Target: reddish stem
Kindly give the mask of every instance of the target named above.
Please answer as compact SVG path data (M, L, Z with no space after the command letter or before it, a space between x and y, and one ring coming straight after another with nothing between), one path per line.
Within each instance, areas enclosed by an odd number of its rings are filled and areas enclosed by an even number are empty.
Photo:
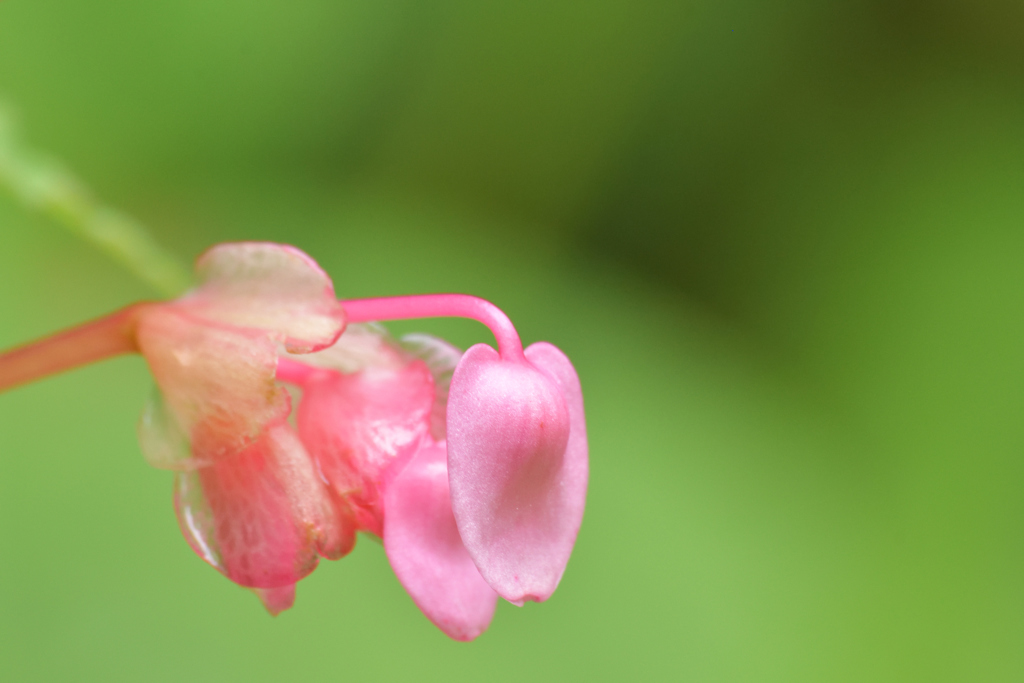
M497 306L481 298L459 294L433 294L351 300L341 301L350 323L436 317L459 317L473 319L486 325L495 336L501 357L505 360L517 361L524 360L522 343L511 321Z
M132 305L96 320L36 341L0 354L0 392L55 374L100 360L122 354L138 352L135 334L139 312L151 304L145 302Z

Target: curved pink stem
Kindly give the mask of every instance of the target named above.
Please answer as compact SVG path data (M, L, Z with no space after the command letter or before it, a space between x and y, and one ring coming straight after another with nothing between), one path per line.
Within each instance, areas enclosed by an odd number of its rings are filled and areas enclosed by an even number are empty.
M487 326L495 336L500 354L503 360L525 361L521 340L509 318L495 305L481 298L460 294L432 294L350 300L341 301L349 322L364 322L436 317L460 317L476 320Z
M121 354L138 352L135 334L139 311L152 304L142 302L125 308L96 320L0 354L0 392L61 372Z

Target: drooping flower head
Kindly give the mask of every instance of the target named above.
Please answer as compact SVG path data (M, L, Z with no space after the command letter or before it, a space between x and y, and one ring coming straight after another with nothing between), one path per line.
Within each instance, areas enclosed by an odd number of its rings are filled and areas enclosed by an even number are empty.
M253 590L274 615L293 605L296 583L316 567L320 557L336 560L352 550L357 530L380 537L395 574L425 615L453 639L471 640L488 628L499 596L515 604L548 599L562 578L582 520L588 476L587 441L580 384L574 369L562 351L543 341L524 349L509 319L490 303L464 295L434 295L337 301L329 278L309 257L293 247L264 243L219 244L197 261L198 286L175 301L136 305L96 322L0 356L0 389L118 353L137 351L145 357L158 386L138 425L141 448L152 465L176 472L174 500L181 530L195 552L234 582ZM480 320L494 332L499 350L480 343L464 353L426 334L395 340L374 321L457 315Z
M429 357L446 359L437 365L446 378L453 371L449 388L446 381L434 395L446 398L442 414L445 418L444 430L449 500L462 547L488 585L500 596L516 604L545 600L554 592L565 569L582 520L588 477L588 450L581 389L575 370L562 351L543 341L523 350L512 325L495 307L481 300L457 295L426 296L344 302L350 319L359 321L459 314L486 322L499 338L499 352L481 343L462 356L429 344L420 350ZM382 426L400 423L357 415L369 402L351 398L360 394L358 387L372 380L365 375L337 380L306 381L307 392L299 409L300 432L325 471L333 469L332 460L390 463L391 472L400 472L405 459L419 452L411 446L384 459L374 444L395 443L395 439L351 438L356 431L381 433ZM397 431L410 443L422 442L423 418L430 392L412 390L417 381L404 381L388 390L397 392L387 403L407 415L417 414L418 431L405 426ZM387 468L353 466L354 470L373 472L374 482L357 490L356 496L385 493L383 511L385 542L388 546ZM442 438L440 427L435 424L435 439ZM420 407L410 412L410 401ZM327 389L322 394L313 385ZM378 456L357 455L377 452Z

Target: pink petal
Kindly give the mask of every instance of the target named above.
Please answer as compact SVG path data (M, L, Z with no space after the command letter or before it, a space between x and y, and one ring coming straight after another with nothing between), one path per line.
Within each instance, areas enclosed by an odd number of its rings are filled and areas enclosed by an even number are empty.
M291 608L294 604L296 592L296 586L295 583L276 588L258 589L252 589L267 610L272 616L276 616L282 612Z
M353 373L370 367L399 369L418 359L425 363L434 380L435 396L431 414L431 436L436 440L441 440L445 437L448 390L453 372L462 354L461 350L438 338L424 334L409 334L396 341L379 325L358 323L347 326L345 332L333 346L318 352L294 357L298 362L315 367L335 370L345 373Z
M175 505L181 529L192 547L201 557L238 584L258 588L280 588L296 582L314 569L317 563L317 551L321 545L355 533L353 528L338 528L345 523L338 518L312 462L290 427L282 423L270 427L259 441L241 453L210 466L177 475Z
M504 598L519 605L525 600L543 601L553 593L565 569L581 523L586 494L588 459L582 396L576 372L564 354L550 344L538 343L526 349L527 362L503 361L491 347L480 344L469 349L456 370L451 386L448 410L448 461L453 510L463 542L486 581Z
M145 411L139 427L140 443L150 463L161 468L185 470L208 465L234 454L253 443L270 423L282 419L290 410L289 396L275 381L277 355L274 343L262 332L216 325L194 317L172 305L151 307L138 321L137 340L160 390L154 402Z
M244 242L217 245L206 252L197 260L196 269L201 286L176 303L205 318L231 325L274 332L280 337L289 352L299 353L314 351L332 345L344 329L345 319L343 310L336 298L331 280L308 255L294 247L272 243Z
M381 535L380 487L384 471L393 461L410 456L428 434L431 409L434 396L432 378L423 362L415 362L396 368L369 368L347 375L331 371L318 371L303 386L303 397L299 407L297 422L303 441L317 460L322 473L337 494L345 498L355 511L360 528Z
M356 517L350 506L330 488L324 485L318 471L317 475L318 485L325 492L326 498L323 515L333 522L329 524L322 524L317 541L317 552L323 557L330 560L336 560L340 559L352 551L356 542L356 532L359 528Z
M451 509L444 442L423 447L398 474L388 482L384 494L385 517L383 538L385 550L396 575L416 604L431 621L454 640L468 641L474 639L486 630L494 614L497 595L482 578L461 540Z

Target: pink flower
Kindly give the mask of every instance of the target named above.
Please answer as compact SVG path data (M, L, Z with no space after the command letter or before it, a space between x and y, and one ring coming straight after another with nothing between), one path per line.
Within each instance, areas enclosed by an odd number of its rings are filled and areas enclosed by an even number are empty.
M308 256L291 247L261 243L223 244L206 252L196 263L200 286L177 300L147 307L139 313L136 331L137 346L147 361L159 388L139 424L140 443L147 458L156 467L176 470L175 507L183 533L198 555L238 584L259 589L284 589L315 569L319 556L340 557L354 544L354 525L343 504L323 486L311 458L286 420L291 412L290 396L275 378L278 356L284 349L303 354L334 344L345 326L344 312L335 297L330 280ZM275 612L287 603L279 591L270 595L269 608Z
M176 471L174 503L180 526L193 551L234 582L253 590L274 615L293 605L296 583L315 569L320 557L339 559L353 548L356 530L379 536L397 577L426 616L453 639L472 640L488 628L499 596L515 604L548 599L563 575L582 520L588 478L588 453L581 389L574 367L560 350L542 341L524 349L509 319L491 303L455 294L337 301L330 280L308 256L291 247L261 242L217 245L197 260L199 286L174 302L137 304L100 320L0 356L0 389L120 353L139 352L145 357L158 386L138 425L141 448L152 465ZM415 334L395 342L380 326L357 323L435 316L463 316L483 322L496 334L498 351L480 343L464 354L439 339ZM284 382L302 396L293 415L291 395Z
M354 324L335 346L308 359L312 366L285 359L279 364L278 377L301 387L303 395L296 416L299 432L304 443L316 460L320 471L333 492L344 499L355 515L361 529L382 537L384 516L381 497L384 474L394 462L407 460L430 434L431 416L435 399L435 381L425 362L415 359L401 349L382 332Z
M471 640L488 628L498 595L484 581L462 543L452 511L449 493L445 445L443 417L448 381L461 353L441 341L420 335L409 339L404 349L380 330L353 324L334 347L305 359L316 366L282 358L277 375L303 388L297 416L299 432L334 495L346 501L355 514L360 529L382 537L387 555L400 581L426 616L453 639Z
M356 320L388 319L434 315L466 315L485 321L497 332L502 355L481 343L462 356L442 342L419 336L415 350L433 362L432 371L378 333L353 325L334 348L309 357L309 362L334 364L332 371L282 359L278 376L302 386L304 395L297 414L300 434L334 491L356 510L360 528L383 535L386 550L398 577L425 614L454 639L471 639L485 630L493 613L495 593L520 606L525 600L544 601L553 593L566 567L582 519L588 475L588 455L581 389L574 369L564 354L547 342L523 350L511 324L490 303L456 295L433 296L344 302L349 316Z

